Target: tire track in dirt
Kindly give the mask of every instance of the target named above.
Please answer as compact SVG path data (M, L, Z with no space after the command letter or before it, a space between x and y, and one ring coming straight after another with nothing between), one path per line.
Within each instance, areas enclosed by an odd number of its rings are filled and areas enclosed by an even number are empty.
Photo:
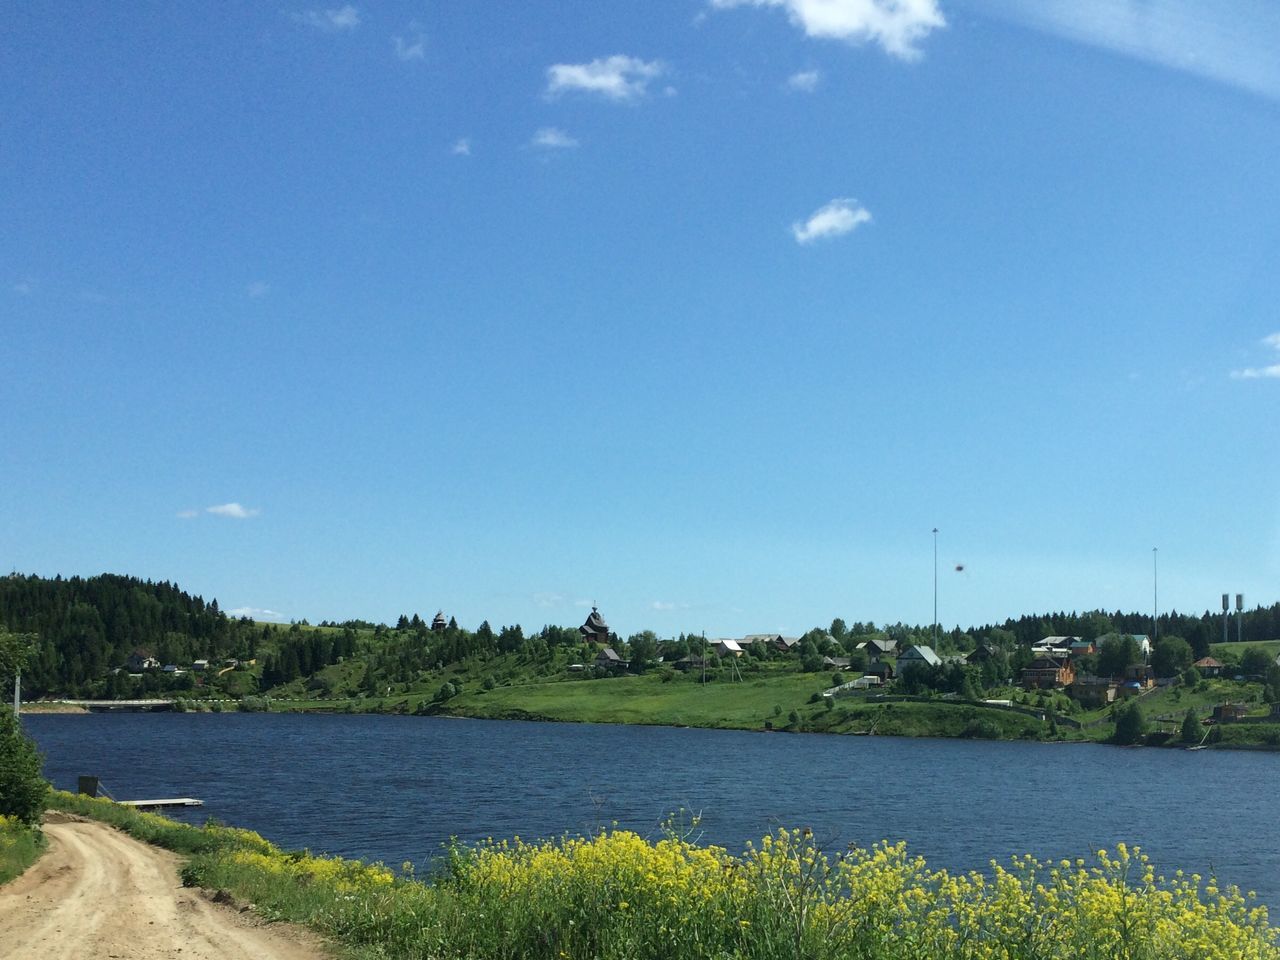
M284 924L268 924L255 917L208 901L197 891L181 887L177 856L141 843L105 825L92 822L46 823L49 849L27 872L0 890L0 950L6 958L40 960L258 960L321 960L329 955L318 938L299 928Z

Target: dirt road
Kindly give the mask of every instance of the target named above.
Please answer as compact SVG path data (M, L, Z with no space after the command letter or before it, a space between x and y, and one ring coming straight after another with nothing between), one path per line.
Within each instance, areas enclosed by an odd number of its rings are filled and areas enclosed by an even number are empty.
M232 908L211 903L198 891L182 888L177 871L178 857L141 843L105 825L87 822L46 823L49 849L22 877L0 889L0 954L7 960L110 960L318 960L326 955L316 937L286 924L266 924Z

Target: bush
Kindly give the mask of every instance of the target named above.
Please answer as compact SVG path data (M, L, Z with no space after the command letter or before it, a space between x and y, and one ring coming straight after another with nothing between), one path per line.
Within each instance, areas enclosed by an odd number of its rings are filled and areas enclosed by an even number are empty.
M40 821L49 787L41 774L41 758L34 743L27 737L18 720L10 709L0 706L0 817L11 817L24 824L33 825Z

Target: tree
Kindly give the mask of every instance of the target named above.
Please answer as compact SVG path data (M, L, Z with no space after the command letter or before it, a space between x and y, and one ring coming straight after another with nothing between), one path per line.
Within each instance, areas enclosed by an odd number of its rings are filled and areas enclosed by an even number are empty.
M1146 735L1148 728L1146 717L1139 703L1134 699L1118 707L1115 713L1116 727L1114 737L1114 742L1123 745L1139 743Z
M1174 677L1184 672L1191 667L1193 660L1193 652L1190 644L1180 637L1170 636L1158 641L1152 653L1152 667L1158 677Z
M1124 636L1113 633L1102 640L1098 656L1098 671L1101 676L1114 677L1123 675L1127 667L1141 661L1141 651L1136 640L1131 636Z
M9 708L0 707L0 816L14 817L25 824L35 825L43 814L48 785L41 775L41 759L35 745L25 734L18 720Z
M1194 709L1188 709L1182 721L1180 734L1182 742L1190 744L1199 742L1201 738L1201 726L1198 720Z
M639 672L644 670L647 665L657 657L658 645L658 639L655 633L649 629L644 632L632 635L627 641L630 652L632 668Z
M1263 647L1252 646L1245 649L1241 657L1240 670L1247 677L1265 677L1269 668L1273 663L1273 659Z

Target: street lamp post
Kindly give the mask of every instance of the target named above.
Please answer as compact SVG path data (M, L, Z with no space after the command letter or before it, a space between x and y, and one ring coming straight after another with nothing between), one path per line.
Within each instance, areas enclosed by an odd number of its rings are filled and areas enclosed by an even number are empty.
M937 587L938 587L937 566L937 542L938 528L934 527L932 531L933 535L933 646L936 653L938 638Z

